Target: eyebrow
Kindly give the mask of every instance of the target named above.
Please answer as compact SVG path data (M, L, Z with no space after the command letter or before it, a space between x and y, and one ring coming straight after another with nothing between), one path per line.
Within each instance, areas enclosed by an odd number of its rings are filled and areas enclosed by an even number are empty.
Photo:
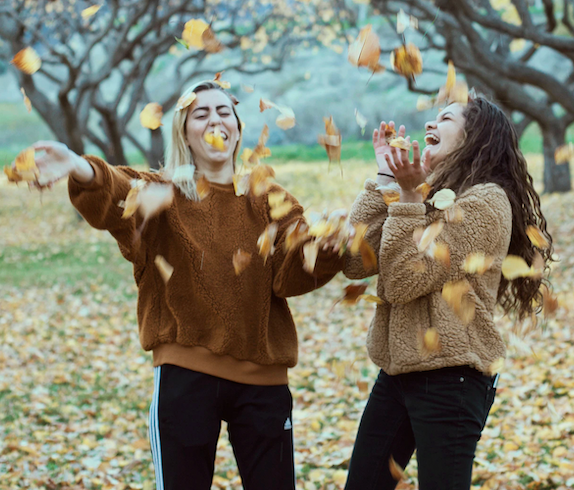
M202 107L197 107L191 112L194 113L199 110L202 110L209 111L210 107L208 106L200 106ZM216 110L224 109L228 109L231 110L231 107L227 105L220 105L216 107Z
M455 114L450 111L448 111L443 113L442 112L441 117L443 117L448 114L452 115L453 117L454 115Z

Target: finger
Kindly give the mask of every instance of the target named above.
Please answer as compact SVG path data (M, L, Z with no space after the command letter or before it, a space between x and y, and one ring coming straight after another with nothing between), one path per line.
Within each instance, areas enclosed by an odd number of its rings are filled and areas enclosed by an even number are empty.
M375 148L379 145L377 145L378 141L378 130L376 129L373 130L372 141L373 145Z
M388 166L392 173L396 176L398 170L396 166L394 164L390 155L391 154L385 153L384 156Z
M37 151L41 151L43 150L47 151L53 149L55 145L55 142L46 140L42 140L34 143L30 146L33 148Z
M406 129L404 125L399 126L398 135L400 137L404 137L405 133L406 133Z
M413 151L413 164L420 167L421 165L421 161L420 146L417 140L415 140L412 145Z

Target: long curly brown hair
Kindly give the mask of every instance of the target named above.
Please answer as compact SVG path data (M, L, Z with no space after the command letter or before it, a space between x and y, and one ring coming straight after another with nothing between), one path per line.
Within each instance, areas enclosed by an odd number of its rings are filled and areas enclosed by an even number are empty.
M512 234L508 253L522 257L531 265L537 253L542 256L547 270L553 252L552 239L547 229L547 223L541 210L539 194L535 191L532 178L527 169L527 163L519 147L517 134L511 122L502 110L483 96L474 96L469 102L463 113L465 120L463 139L460 143L435 170L430 179L433 187L432 194L443 188L449 188L460 194L475 184L496 183L506 192L512 208ZM515 312L520 320L542 308L542 298L541 285L548 280L537 278L520 278L510 281L502 277L499 287L497 300L506 313ZM528 225L537 226L549 242L549 247L541 251L533 245L526 233Z

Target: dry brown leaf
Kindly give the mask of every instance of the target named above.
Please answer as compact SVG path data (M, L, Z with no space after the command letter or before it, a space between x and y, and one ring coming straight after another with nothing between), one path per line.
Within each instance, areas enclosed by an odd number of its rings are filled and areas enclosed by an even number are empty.
M543 313L545 318L552 318L555 314L556 310L558 309L559 303L557 297L553 295L549 288L544 284L541 289L542 289L543 301Z
M151 102L146 105L140 114L140 122L143 127L148 129L155 130L159 128L162 124L161 120L163 116L163 112L162 107L159 103Z
M30 100L27 96L24 88L20 88L20 90L23 96L23 100L26 108L29 113L32 111L32 105Z
M412 79L422 73L422 57L419 49L414 44L410 43L397 48L391 53L391 64L396 72L408 79Z
M474 319L476 306L475 306L474 302L467 296L471 289L470 283L466 280L461 280L459 281L452 281L445 284L442 291L442 297L459 318L464 325L468 324Z
M253 150L248 158L248 163L252 165L258 165L261 158L265 158L271 155L271 150L265 146L266 143L269 136L269 129L267 125L264 125L257 144Z
M378 36L372 31L372 25L369 24L362 29L361 30L356 40L349 45L348 56L348 60L353 66L370 68L369 69L374 72L381 72L385 70L385 67L379 63L380 51L381 53Z
M389 469L392 476L396 481L399 481L406 480L406 476L404 473L403 469L396 462L392 456L389 459Z
M351 284L345 287L343 295L338 301L344 304L351 305L356 304L365 292L368 286L367 282L366 283Z
M287 229L285 233L284 250L287 252L306 240L309 236L308 232L309 228L307 224L303 220L299 220L296 222L291 224Z
M392 139L389 143L390 146L393 147L409 151L411 147L411 143L406 139L403 137L397 137Z
M224 89L228 89L231 88L231 84L229 82L221 80L221 77L223 73L223 71L221 72L217 72L215 76L213 81L217 84L222 88Z
M259 104L260 112L263 112L268 109L275 108L276 106L275 104L267 99L265 99L261 98Z
M368 382L363 380L358 380L356 383L357 387L359 390L359 391L364 393L368 391ZM343 483L344 485L344 482Z
M225 47L219 40L210 25L201 33L201 39L203 43L205 51L209 53L217 53L222 51Z
M236 276L238 275L247 268L250 263L252 259L252 255L239 249L234 253L232 261Z
M526 230L527 235L534 246L541 249L547 249L549 246L549 242L538 227L533 225L529 225Z
M273 222L269 224L259 238L257 244L259 248L259 254L264 258L264 263L266 263L268 257L274 254L275 248L275 242L278 229L278 224Z
M368 294L363 294L358 297L360 298L358 299L377 304L383 304L383 300L377 296L372 295Z
M40 68L42 63L40 57L32 47L26 47L18 52L13 58L11 62L15 67L27 75L31 75L37 72Z
M334 123L332 115L328 118L324 118L326 133L326 135L319 135L318 140L319 144L325 147L330 165L333 161L341 165L341 148L342 138L340 132Z
M570 162L574 157L574 143L570 142L570 143L562 145L556 148L554 156L555 158L555 162L557 165L566 164Z
M160 255L156 255L154 262L164 282L167 283L171 277L174 271L174 267L170 265L164 257Z

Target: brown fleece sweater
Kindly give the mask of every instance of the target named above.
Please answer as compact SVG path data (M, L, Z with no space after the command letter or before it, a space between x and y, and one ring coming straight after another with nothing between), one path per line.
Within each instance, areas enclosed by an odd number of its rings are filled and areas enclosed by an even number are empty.
M141 345L146 350L154 350L154 364L179 362L183 366L238 381L255 384L281 384L286 382L286 370L297 363L297 336L294 323L285 297L306 293L328 282L343 267L344 259L331 252L320 252L313 276L304 271L301 247L285 253L283 247L285 232L291 223L303 218L303 209L291 195L286 196L294 204L289 214L279 221L275 253L265 262L258 253L257 239L270 222L267 194L257 197L235 195L233 185L211 184L210 193L200 202L189 201L176 189L172 205L146 224L140 242L133 244L134 232L142 222L138 212L130 219L121 219L122 211L117 202L126 199L132 178L161 182L160 174L140 172L128 167L112 167L95 156L85 156L96 172L95 178L88 184L81 184L69 178L69 192L72 203L92 227L108 230L117 241L124 257L133 263L134 275L139 291L137 312ZM233 254L239 249L252 254L252 261L240 275L236 275L232 263ZM164 283L153 261L158 254L175 268L168 282ZM282 190L275 183L268 191Z
M445 267L426 255L423 259L427 272L421 273L411 265L421 257L413 240L413 231L419 227L425 227L444 216L444 211L434 210L428 211L423 203L392 203L388 208L374 181L368 180L363 191L354 203L350 216L352 223L362 222L369 225L366 238L378 254L378 271L365 271L359 258L347 257L344 273L349 278L357 279L378 273L377 294L384 302L378 305L368 333L367 345L370 358L389 375L461 365L468 365L487 373L491 362L505 355L505 345L493 321L493 317L501 275L501 265L508 252L512 227L512 213L510 203L503 189L495 184L475 185L456 198L456 202L465 213L462 223L447 223L436 241L448 244L451 255L451 268ZM467 325L463 324L442 298L442 287L448 281L465 279L471 283L470 295L476 304L476 317ZM466 256L473 252L482 252L495 258L492 268L483 275L469 274L461 268ZM431 327L435 327L438 331L441 347L437 352L422 354L419 348L421 334Z

